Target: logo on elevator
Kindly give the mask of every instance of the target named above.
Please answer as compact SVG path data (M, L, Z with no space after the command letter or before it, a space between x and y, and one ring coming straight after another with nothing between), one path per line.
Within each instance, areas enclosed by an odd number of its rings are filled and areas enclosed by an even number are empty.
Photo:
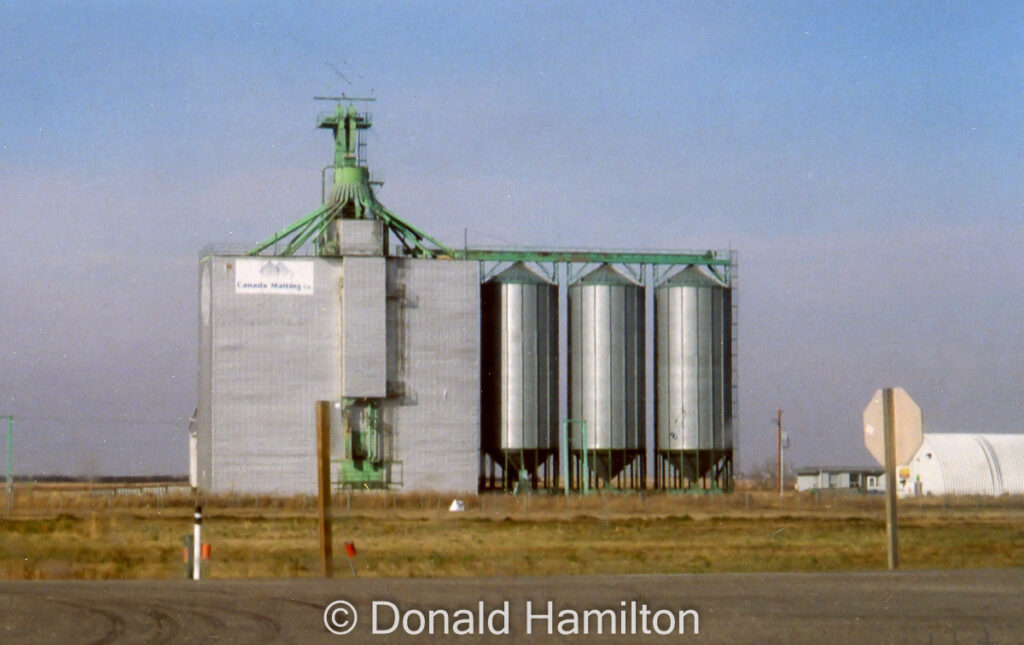
M314 291L314 266L309 260L291 260L287 261L274 259L259 260L255 259L240 259L235 262L235 293L244 294L267 294L312 295Z

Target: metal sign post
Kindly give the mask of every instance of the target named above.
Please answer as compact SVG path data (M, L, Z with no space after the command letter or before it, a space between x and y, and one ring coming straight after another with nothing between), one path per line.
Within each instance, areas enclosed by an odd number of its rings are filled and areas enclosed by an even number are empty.
M194 511L194 527L192 547L192 579L199 581L201 576L201 548L202 544L201 537L202 507L197 504Z
M886 388L883 393L884 429L886 480L886 497L888 556L888 570L894 570L898 568L898 535L897 512L896 459L896 444L894 410L893 388Z
M874 458L885 467L888 568L893 571L898 568L897 490L899 486L897 467L908 465L923 441L923 426L921 409L904 389L900 387L877 389L863 414L865 445Z

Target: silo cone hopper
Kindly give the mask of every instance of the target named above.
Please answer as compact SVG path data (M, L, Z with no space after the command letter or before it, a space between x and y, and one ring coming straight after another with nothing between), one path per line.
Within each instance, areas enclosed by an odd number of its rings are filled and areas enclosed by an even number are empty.
M636 457L634 453L620 450L591 450L588 456L590 469L605 486L609 486L628 464L632 463Z

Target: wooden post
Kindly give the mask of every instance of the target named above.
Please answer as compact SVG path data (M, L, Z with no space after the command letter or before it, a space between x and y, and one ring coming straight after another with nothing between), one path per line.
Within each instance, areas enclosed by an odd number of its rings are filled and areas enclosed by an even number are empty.
M897 514L896 465L896 451L893 388L884 388L883 394L884 441L885 447L887 532L888 546L888 570L894 570L898 568L898 537Z
M317 401L317 417L318 489L318 502L320 549L324 577L331 578L333 573L332 550L331 505L330 472L330 401Z

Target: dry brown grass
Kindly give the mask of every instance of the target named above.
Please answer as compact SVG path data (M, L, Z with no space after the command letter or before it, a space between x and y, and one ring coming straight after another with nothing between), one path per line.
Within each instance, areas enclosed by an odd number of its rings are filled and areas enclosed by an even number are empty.
M665 573L719 571L794 571L872 569L885 567L884 500L880 497L844 494L789 494L780 502L777 493L747 491L724 495L643 493L601 494L583 498L541 494L514 497L503 493L464 497L465 513L448 513L451 496L438 494L340 493L334 503L336 570L347 574L342 543L354 540L360 552L356 563L362 576L433 576L544 575L560 573ZM168 578L184 576L181 539L191 531L192 498L186 496L118 495L111 489L84 491L69 486L19 490L14 516L0 520L0 579L79 578ZM214 577L287 577L319 574L315 504L313 499L227 495L204 499L204 540L214 547L207 575ZM1024 566L1024 498L907 500L901 504L901 563L908 568ZM0 513L7 507L0 494Z

